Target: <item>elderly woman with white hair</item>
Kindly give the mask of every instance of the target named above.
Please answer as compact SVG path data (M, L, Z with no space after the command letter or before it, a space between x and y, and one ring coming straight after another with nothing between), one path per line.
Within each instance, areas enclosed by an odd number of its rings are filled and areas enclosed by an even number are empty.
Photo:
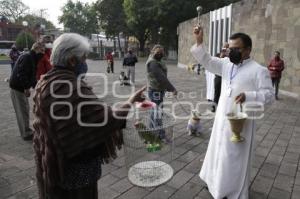
M77 34L71 33L61 35L54 43L51 58L51 63L54 68L41 78L36 87L36 92L34 98L34 147L37 170L37 181L40 199L95 199L98 197L97 190L97 181L101 175L101 164L106 163L117 157L116 150L120 148L123 143L122 130L126 123L126 117L131 104L135 102L145 100L142 93L146 88L141 89L134 94L123 104L119 110L113 110L107 105L99 100L88 85L80 78L76 76L78 68L85 61L89 48L89 43L85 38Z

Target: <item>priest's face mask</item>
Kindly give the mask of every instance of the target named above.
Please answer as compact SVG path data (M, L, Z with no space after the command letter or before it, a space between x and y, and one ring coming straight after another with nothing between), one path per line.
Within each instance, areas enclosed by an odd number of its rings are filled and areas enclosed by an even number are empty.
M250 58L251 48L245 46L243 42L239 37L238 39L230 40L229 43L229 58L232 63L237 64L241 63L244 60Z

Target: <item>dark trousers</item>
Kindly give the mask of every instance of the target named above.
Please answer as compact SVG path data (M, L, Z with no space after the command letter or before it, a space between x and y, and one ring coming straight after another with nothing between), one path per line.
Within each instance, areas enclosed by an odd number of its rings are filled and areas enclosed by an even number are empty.
M275 89L275 96L277 100L278 97L278 92L279 88L280 78L272 78L272 84Z
M154 102L157 106L157 108L153 110L152 109L150 117L151 119L150 124L149 124L151 128L160 127L163 125L162 118L162 113L158 108L164 108L160 105L163 103L163 99L165 95L165 91L157 91L149 89L148 94L148 96L152 102ZM165 132L164 130L160 130L159 133L159 137L162 139L166 138L165 137Z
M214 91L215 89L214 97L214 101L217 105L218 104L220 96L221 90L222 79L221 76L216 75L214 81Z

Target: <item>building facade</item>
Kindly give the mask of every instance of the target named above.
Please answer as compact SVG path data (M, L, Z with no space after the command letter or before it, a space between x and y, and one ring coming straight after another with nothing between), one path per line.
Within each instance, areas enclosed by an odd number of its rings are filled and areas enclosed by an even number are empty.
M228 38L231 33L240 32L244 32L250 35L253 41L252 57L262 65L266 66L276 50L280 51L286 67L283 73L282 80L280 85L282 93L296 97L300 97L300 0L243 0L218 10L207 13L201 16L201 24L204 28L205 39L204 43L210 53L214 55L220 51L222 45ZM193 26L197 24L197 19L192 19L178 25L179 46L178 67L185 67L196 62L192 57L189 50L195 41L192 34Z

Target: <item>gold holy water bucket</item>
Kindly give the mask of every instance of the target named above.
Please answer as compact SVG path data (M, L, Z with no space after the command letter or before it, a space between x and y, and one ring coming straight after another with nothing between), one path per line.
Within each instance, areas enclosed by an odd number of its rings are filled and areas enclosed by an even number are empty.
M245 113L240 112L236 114L234 113L228 113L227 116L228 120L229 120L232 132L233 133L231 138L230 139L231 141L235 143L244 141L244 138L240 135L243 129L244 123L248 117L249 116Z

